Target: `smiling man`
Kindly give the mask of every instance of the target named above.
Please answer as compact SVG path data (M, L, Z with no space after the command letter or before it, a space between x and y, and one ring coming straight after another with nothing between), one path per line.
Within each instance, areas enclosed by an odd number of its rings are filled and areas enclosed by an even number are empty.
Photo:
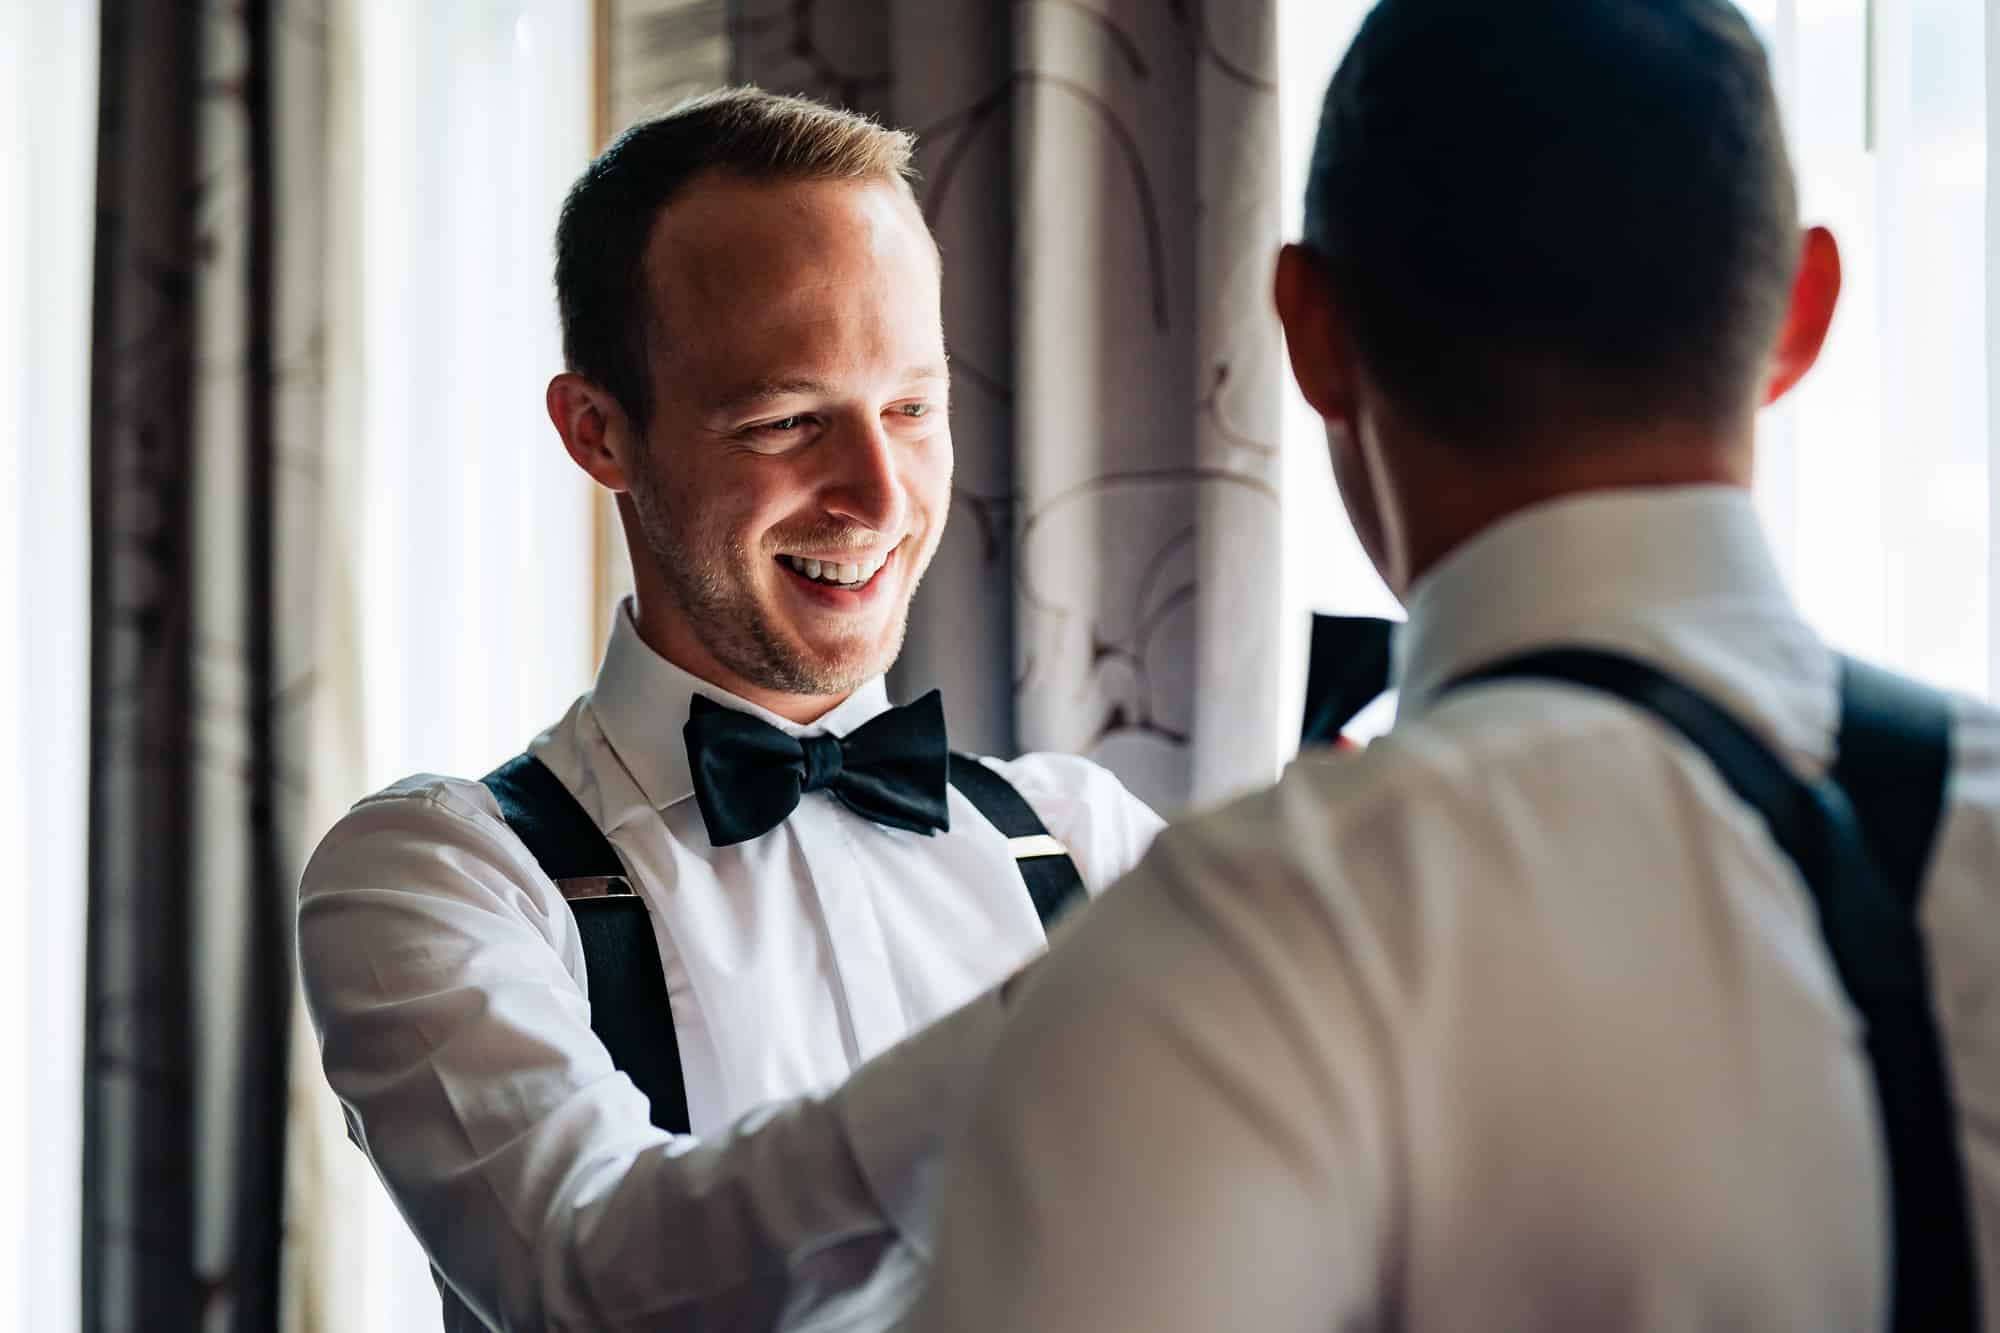
M549 414L575 462L617 497L635 573L594 688L519 758L479 782L417 776L362 802L330 833L305 873L299 923L302 973L327 1072L360 1142L436 1265L452 1328L873 1328L891 1317L923 1237L932 1163L956 1130L999 1014L991 989L1041 949L1055 912L1133 865L1159 821L1102 769L1062 755L995 763L948 753L937 695L892 709L883 682L948 513L953 460L937 252L909 189L909 137L811 103L738 89L632 128L588 169L567 200L558 232L557 282L568 368L548 386Z

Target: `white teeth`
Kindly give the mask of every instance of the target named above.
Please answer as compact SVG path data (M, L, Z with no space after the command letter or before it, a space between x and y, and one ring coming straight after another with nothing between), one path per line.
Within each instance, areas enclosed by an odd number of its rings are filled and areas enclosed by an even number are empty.
M787 565L807 577L835 586L855 587L868 583L882 567L887 557L886 553L881 556L871 556L858 563L822 561L787 555L781 557Z

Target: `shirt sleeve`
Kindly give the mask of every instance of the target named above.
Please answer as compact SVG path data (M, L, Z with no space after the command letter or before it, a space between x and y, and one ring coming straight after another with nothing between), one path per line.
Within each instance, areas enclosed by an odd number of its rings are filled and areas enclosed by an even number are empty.
M304 875L299 916L300 970L326 1073L360 1144L433 1261L469 1308L499 1329L771 1328L852 1299L899 1246L893 1211L921 1208L940 1145L955 1139L998 1018L996 1001L978 1001L869 1064L832 1095L760 1109L707 1141L668 1135L651 1124L646 1102L591 1033L573 917L505 825L441 781L395 789L356 808L324 841Z
M1384 1043L1361 995L1343 982L1342 940L1296 873L1257 849L1271 830L1245 820L1228 848L1187 827L1165 833L1141 867L1095 907L1020 987L943 1206L929 1285L903 1328L928 1333L1094 1333L1111 1328L1180 1333L1242 1327L1272 1333L1345 1328L1377 1293L1393 1151Z
M1106 768L1078 756L1036 752L1012 761L989 760L987 764L1008 779L1028 802L1054 837L1068 848L1088 892L1094 897L1138 864L1165 822Z

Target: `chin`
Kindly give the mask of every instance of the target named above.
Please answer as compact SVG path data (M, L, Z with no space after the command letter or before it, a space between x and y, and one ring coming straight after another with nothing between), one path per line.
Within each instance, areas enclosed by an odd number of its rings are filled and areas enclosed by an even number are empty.
M893 662L901 645L900 624L894 633L882 629L866 634L831 635L811 632L807 627L784 621L767 621L764 637L766 658L785 676L796 682L813 681L817 684L812 693L841 693L884 673Z
M839 645L806 645L802 654L813 665L816 673L831 681L838 680L844 689L853 689L885 673L894 662L896 654L893 646L870 645L864 648L850 643Z

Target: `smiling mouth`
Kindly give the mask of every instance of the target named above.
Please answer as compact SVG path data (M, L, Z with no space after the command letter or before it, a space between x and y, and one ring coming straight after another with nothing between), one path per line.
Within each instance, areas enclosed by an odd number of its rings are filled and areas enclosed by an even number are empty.
M825 561L786 554L777 557L779 563L796 575L813 584L830 589L854 591L864 588L874 580L884 566L893 558L896 548L891 548L888 552L861 557L853 561Z

